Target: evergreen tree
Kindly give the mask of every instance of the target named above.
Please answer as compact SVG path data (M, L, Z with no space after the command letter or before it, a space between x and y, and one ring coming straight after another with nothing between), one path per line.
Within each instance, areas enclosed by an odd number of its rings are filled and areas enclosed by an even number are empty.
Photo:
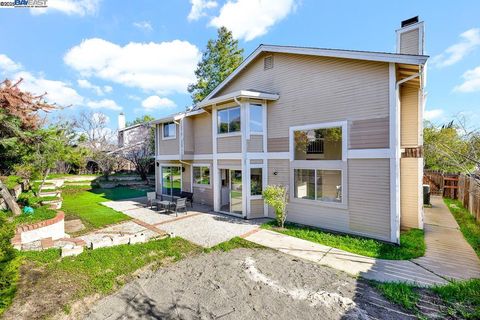
M197 79L197 83L189 85L188 90L191 94L194 104L202 100L233 71L240 65L243 60L243 49L238 47L238 40L234 39L232 33L224 27L218 29L217 39L208 41L206 50L203 54L202 59L198 64L195 74Z

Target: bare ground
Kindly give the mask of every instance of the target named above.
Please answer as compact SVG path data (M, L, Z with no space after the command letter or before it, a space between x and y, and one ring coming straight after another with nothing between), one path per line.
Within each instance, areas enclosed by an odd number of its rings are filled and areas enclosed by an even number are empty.
M341 272L270 250L237 249L229 252L217 252L194 256L154 272L145 273L116 293L101 300L85 315L85 319L263 319L406 319L417 318L387 301L366 283L353 278Z

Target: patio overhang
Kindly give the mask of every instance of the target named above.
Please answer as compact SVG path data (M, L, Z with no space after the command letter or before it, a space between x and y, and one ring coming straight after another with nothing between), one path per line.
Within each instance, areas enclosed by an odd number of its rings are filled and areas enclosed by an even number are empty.
M215 104L219 104L227 102L234 100L243 99L253 99L270 101L274 101L279 99L279 94L273 93L264 92L252 90L241 90L233 92L204 101L197 104L195 108L204 108Z

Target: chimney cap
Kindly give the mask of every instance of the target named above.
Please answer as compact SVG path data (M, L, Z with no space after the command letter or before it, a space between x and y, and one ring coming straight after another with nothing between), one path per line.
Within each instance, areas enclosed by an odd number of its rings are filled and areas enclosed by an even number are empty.
M419 16L415 16L415 17L410 18L402 21L401 23L401 27L403 28L405 27L419 22Z

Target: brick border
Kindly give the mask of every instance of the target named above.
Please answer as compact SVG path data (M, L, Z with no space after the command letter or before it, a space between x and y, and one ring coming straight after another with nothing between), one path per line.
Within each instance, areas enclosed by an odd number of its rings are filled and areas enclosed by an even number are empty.
M63 211L57 210L57 215L53 218L46 220L40 221L35 223L22 225L17 227L16 230L14 237L11 239L11 243L15 246L16 245L21 245L21 234L24 232L30 231L49 226L57 223L65 219L65 215Z

